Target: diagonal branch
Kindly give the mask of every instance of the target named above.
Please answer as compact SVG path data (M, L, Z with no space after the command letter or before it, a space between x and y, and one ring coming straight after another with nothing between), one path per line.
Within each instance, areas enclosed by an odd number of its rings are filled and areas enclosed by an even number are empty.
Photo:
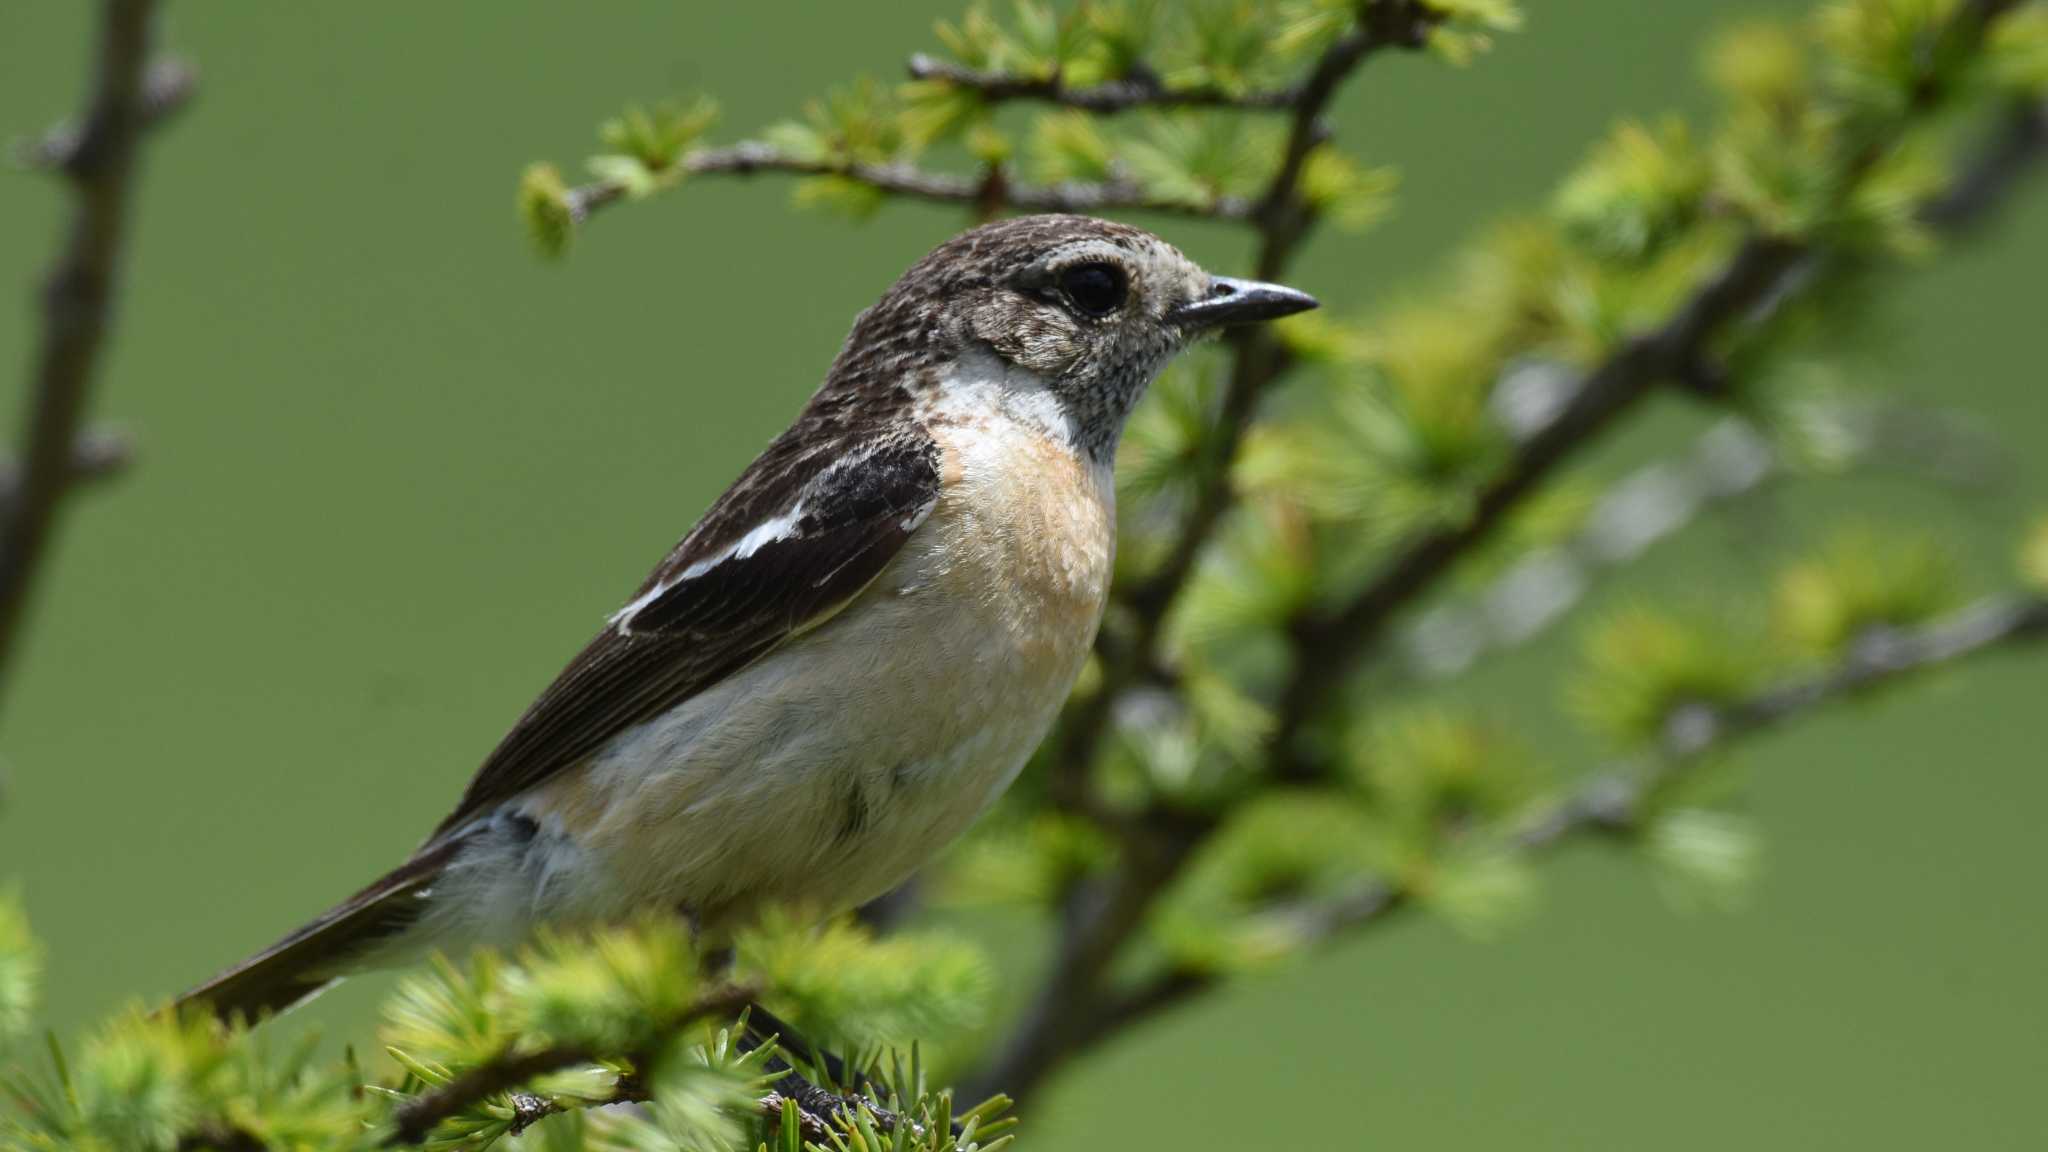
M1715 755L1822 707L1860 697L1913 676L1998 650L2048 642L2048 596L1990 598L1932 623L1912 629L1878 629L1867 633L1840 664L1818 673L1792 678L1728 705L1691 704L1668 716L1659 745L1650 756L1611 764L1592 775L1568 795L1533 814L1512 836L1511 851L1532 856L1584 838L1634 835L1652 814L1657 793ZM1413 905L1409 892L1390 880L1374 879L1339 897L1294 908L1283 914L1294 938L1309 946L1373 925ZM1125 994L1094 1019L1089 1043L1208 991L1218 977L1204 972L1173 970Z
M1798 242L1759 236L1748 241L1664 326L1626 341L1588 375L1550 424L1519 444L1506 466L1477 494L1467 517L1429 530L1398 551L1358 593L1333 609L1310 609L1289 625L1296 663L1277 705L1273 752L1278 775L1300 780L1314 774L1300 746L1303 729L1330 699L1358 659L1378 642L1397 614L1438 584L1442 577L1486 540L1520 503L1654 390L1704 356L1711 340L1789 287L1810 258L1810 249Z
M509 1049L437 1087L417 1094L394 1110L392 1131L384 1142L386 1147L421 1144L441 1122L537 1078L579 1065L595 1063L610 1055L579 1043L565 1043L532 1050ZM659 1024L654 1031L663 1037L672 1036L703 1020L740 1013L750 1001L755 990L736 985L719 988L701 997L676 1016ZM620 1102L635 1098L622 1094Z
M159 87L152 95L150 58L156 0L103 0L93 92L79 129L55 134L57 145L49 151L71 183L74 208L68 241L44 283L40 344L35 358L15 484L0 527L0 686L4 686L5 662L19 648L19 636L41 563L58 521L62 499L78 478L77 453L89 390L98 368L109 324L143 130L189 90L189 72L159 67Z
M1670 382L1685 387L1711 359L1712 344L1751 316L1771 310L1810 279L1822 254L1803 242L1760 235L1752 238L1663 326L1629 340L1588 373L1552 422L1520 443L1502 472L1479 492L1466 519L1427 530L1394 554L1362 589L1334 608L1312 607L1297 616L1288 629L1297 660L1278 702L1272 746L1276 773L1300 781L1316 774L1301 741L1306 727L1334 695L1361 658L1376 647L1393 621L1483 543L1517 506L1652 391ZM1919 216L1930 225L1957 231L1991 211L2044 153L2041 107L2025 105L2010 112L1988 145L1949 190L1927 202ZM1981 37L1990 20L2011 7L2010 0L1982 0L1958 19L1958 34ZM1885 156L1891 144L1878 140L1848 161L1844 195ZM1946 94L1929 85L1918 93L1916 112L1930 112Z

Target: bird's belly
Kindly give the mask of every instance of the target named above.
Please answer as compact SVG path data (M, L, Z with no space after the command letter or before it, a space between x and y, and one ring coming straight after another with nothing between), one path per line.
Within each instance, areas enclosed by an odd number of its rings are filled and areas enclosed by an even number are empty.
M768 903L793 903L821 913L842 909L888 891L964 830L1007 786L1045 734L1085 660L1107 592L1113 536L1105 479L1076 475L1072 482L997 489L957 483L885 572L843 612L667 714L621 735L583 771L567 775L526 800L526 810L554 832L573 862L552 871L556 891L541 895L539 915L551 919L548 905L607 915L649 906L682 908L717 930Z

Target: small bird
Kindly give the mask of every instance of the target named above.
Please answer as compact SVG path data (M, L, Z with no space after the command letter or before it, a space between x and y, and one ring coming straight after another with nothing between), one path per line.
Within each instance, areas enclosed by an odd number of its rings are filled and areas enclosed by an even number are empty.
M716 941L773 904L835 913L887 892L963 831L1004 791L1044 736L1087 658L1106 603L1115 541L1113 459L1126 417L1172 356L1215 329L1314 309L1314 298L1286 287L1212 275L1145 230L1086 217L1047 214L983 224L937 247L858 318L818 391L521 717L479 768L455 809L409 860L299 930L180 998L251 1019L287 1009L353 970L398 962L426 950L515 945L539 926L586 924L671 909Z

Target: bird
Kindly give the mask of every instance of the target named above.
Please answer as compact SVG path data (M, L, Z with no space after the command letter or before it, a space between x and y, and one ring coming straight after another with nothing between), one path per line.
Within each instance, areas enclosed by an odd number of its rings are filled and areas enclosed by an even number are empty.
M1006 790L1050 728L1089 655L1108 600L1115 544L1114 457L1127 416L1166 363L1207 334L1316 308L1315 298L1285 286L1209 274L1166 241L1134 226L1078 215L1033 215L981 224L937 246L857 318L822 383L788 429L772 440L510 728L474 774L453 810L406 861L296 931L188 992L175 1003L249 1021L288 1010L342 977L438 951L517 946L536 932L673 912L715 942L779 905L832 915L890 891L964 830Z

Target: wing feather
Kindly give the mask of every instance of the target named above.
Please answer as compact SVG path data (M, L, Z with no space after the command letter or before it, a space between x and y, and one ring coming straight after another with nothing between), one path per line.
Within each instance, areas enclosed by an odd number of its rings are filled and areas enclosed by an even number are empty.
M900 431L828 452L794 450L787 436L769 449L656 570L633 601L575 657L513 727L476 773L457 808L435 832L440 837L599 751L619 733L660 715L830 617L869 585L933 509L939 494L939 449L923 432Z

